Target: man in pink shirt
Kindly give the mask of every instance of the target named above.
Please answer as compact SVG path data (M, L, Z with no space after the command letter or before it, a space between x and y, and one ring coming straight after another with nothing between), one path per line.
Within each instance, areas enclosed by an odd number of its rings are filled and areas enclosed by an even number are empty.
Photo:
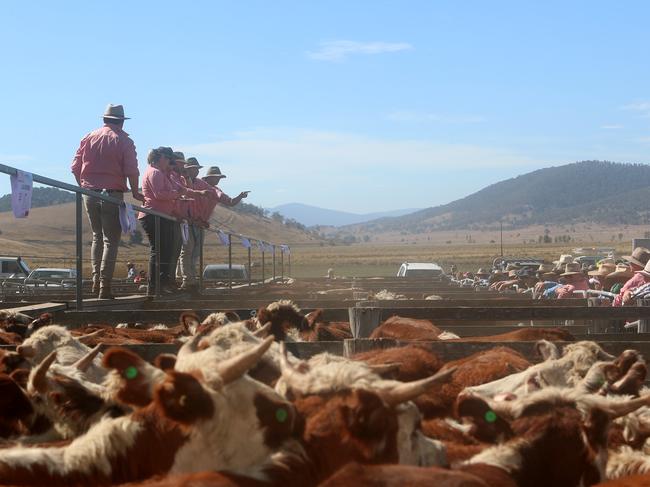
M142 202L144 199L138 189L139 172L135 147L129 136L122 128L126 119L122 105L108 105L103 117L104 126L90 133L83 138L72 162L71 169L79 185L83 188L107 195L123 201L123 193L127 191L127 178L133 197ZM83 198L93 234L91 255L92 267L93 294L99 293L99 299L112 299L111 286L121 233L119 217L119 206L95 198L84 195Z
M208 191L196 191L185 187L172 180L172 164L175 160L176 156L170 147L160 147L149 152L148 159L148 166L143 177L144 208L152 209L172 216L177 217L178 200L182 196L193 198L205 196ZM156 248L155 231L155 216L140 213L139 218L148 237L150 245L149 274L149 294L155 294L156 275L160 275L162 291L166 293L175 293L174 276L175 268L173 262L174 242L174 228L179 225L176 220L160 218L160 248ZM156 266L156 256L159 252L160 256L160 270Z
M565 272L560 275L566 282L555 291L557 299L566 299L575 297L573 293L575 291L585 291L589 290L589 286L588 279L581 270L579 264L575 263L566 264Z

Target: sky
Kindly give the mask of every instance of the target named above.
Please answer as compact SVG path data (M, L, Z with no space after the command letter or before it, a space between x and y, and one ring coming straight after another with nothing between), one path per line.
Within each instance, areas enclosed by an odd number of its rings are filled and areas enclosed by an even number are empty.
M124 127L136 143L141 172L145 171L147 150L164 144L198 158L203 165L218 165L228 177L220 187L231 195L250 189L249 203L267 207L293 202L355 212L427 207L450 202L498 181L544 167L592 159L634 163L650 163L650 28L650 2L640 1L408 1L302 1L262 0L216 1L9 2L0 0L2 72L1 78L0 163L72 183L69 165L83 135L101 125L101 114L108 103L123 104L129 119ZM0 193L9 192L9 177L0 176Z

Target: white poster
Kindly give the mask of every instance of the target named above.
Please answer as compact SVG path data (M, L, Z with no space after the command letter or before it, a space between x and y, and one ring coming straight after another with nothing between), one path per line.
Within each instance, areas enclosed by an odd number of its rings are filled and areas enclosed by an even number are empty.
M121 203L119 210L119 217L122 230L123 234L133 234L137 228L137 223L135 213L131 204L127 203Z
M18 170L16 175L11 175L10 177L12 193L12 208L15 218L26 218L29 214L31 206L33 183L32 174Z

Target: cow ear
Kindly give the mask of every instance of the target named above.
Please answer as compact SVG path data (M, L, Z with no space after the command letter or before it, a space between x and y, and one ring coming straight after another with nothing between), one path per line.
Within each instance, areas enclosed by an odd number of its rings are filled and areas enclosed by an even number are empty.
M173 370L175 366L177 358L174 354L163 353L158 355L154 360L154 365L160 369L164 371Z
M498 413L482 398L470 395L458 397L456 408L458 417L469 418L472 422L474 426L472 433L477 439L487 442L493 442L509 438L513 435L513 433L508 422Z
M198 326L200 322L199 318L197 314L191 311L186 311L181 314L179 319L180 323L189 335L194 335Z
M102 361L105 368L114 370L112 387L114 399L124 404L140 407L144 407L152 402L152 390L155 384L163 380L165 372L149 364L132 351L116 347L106 350Z
M155 404L166 417L184 425L190 425L199 420L209 418L214 415L214 405L210 396L199 380L192 375L175 371L168 373L165 381L156 387L154 395Z

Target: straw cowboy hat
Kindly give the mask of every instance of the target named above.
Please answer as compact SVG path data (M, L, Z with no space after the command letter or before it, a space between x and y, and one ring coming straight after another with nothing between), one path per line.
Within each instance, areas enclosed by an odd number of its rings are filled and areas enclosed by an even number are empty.
M616 263L614 259L612 258L604 258L597 262L597 266L600 266L604 264L612 264L616 265Z
M633 250L632 255L628 256L623 256L622 258L629 262L633 263L639 266L644 267L650 259L650 250L646 248L642 247L638 247Z
M573 256L569 254L563 254L559 257L561 258L557 261L553 261L553 264L560 266L566 265L566 264L575 262L574 261Z
M489 271L488 273L484 268L479 268L477 272L476 271L476 276L484 276L489 275Z
M650 277L650 260L644 267L644 269L640 271L637 271L635 272L643 275L647 277Z
M122 105L115 105L109 104L106 108L102 118L106 118L118 120L123 120L130 119L130 117L124 117L124 109Z
M203 168L195 157L189 157L185 162L185 168L195 168L199 169Z
M513 270L508 271L508 277L513 278L518 278L519 276L518 271L515 269L511 269Z
M607 276L608 278L612 278L627 277L628 279L634 276L634 272L625 264L618 264L615 271Z
M212 176L222 178L226 178L227 176L221 173L221 172L218 166L212 166L207 169L205 176L203 176L204 178Z
M593 271L588 272L588 276L604 277L609 275L616 271L617 267L614 263L605 263L600 265L598 269Z
M580 265L581 264L572 262L566 264L565 271L564 273L560 274L560 276L564 277L582 274Z
M520 267L514 264L510 263L511 264L507 264L506 268L506 272L509 272L513 270L518 270Z

